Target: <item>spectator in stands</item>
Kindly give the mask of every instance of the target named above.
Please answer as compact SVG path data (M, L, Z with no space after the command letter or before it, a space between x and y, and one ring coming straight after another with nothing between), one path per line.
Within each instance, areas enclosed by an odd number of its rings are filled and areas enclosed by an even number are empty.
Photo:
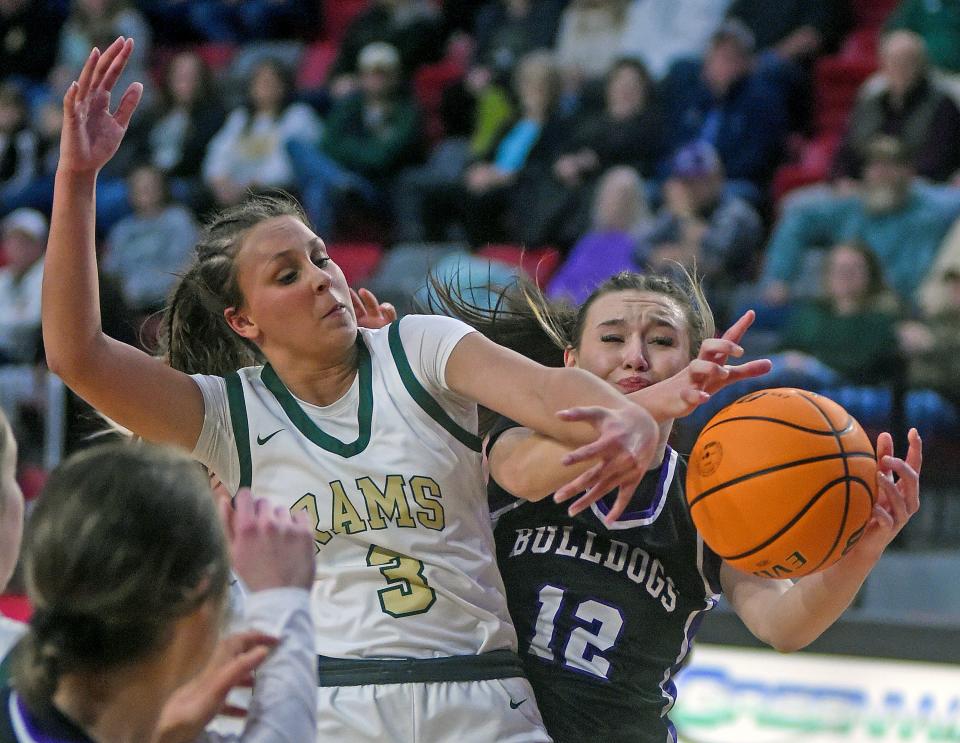
M496 82L507 83L522 58L533 50L553 48L563 5L559 0L487 0L477 12L475 19L476 58L478 63L488 69Z
M125 89L131 82L147 80L152 36L150 27L141 13L126 0L75 0L71 4L71 10L61 30L55 66L50 79L52 89L56 91L65 90L72 80L76 80L94 45L104 50L119 36L136 39L136 47L119 83ZM144 92L145 102L149 104L152 93L147 85Z
M426 212L427 232L430 239L444 239L442 225L452 218L464 228L467 240L475 247L488 242L504 242L511 238L532 246L537 241L526 238L530 234L542 234L543 226L538 217L536 198L541 179L547 176L568 134L568 126L558 109L561 80L551 52L537 51L524 56L514 73L514 86L520 111L517 121L505 131L488 158L470 164L456 188L436 193Z
M770 65L758 68L753 35L740 21L733 19L725 22L712 36L709 48L703 60L678 62L662 85L672 150L698 139L711 143L716 148L729 179L738 182L735 187L756 202L779 160L788 124L786 105L786 79L775 73Z
M562 154L554 161L549 179L542 180L541 208L552 214L551 225L538 241L568 246L575 242L590 224L589 206L601 174L615 165L626 165L636 169L643 177L652 177L662 153L665 137L663 113L654 93L652 82L642 62L638 60L624 58L616 61L607 76L604 109L598 113L584 114L562 148Z
M573 0L565 9L561 17L555 48L557 59L565 78L567 90L577 95L585 83L604 80L620 53L619 44L624 32L627 12L631 0Z
M19 193L35 178L38 168L39 146L36 134L29 126L29 113L26 102L18 87L10 82L5 82L0 85L0 200L4 200Z
M330 112L320 150L311 142L291 141L289 149L301 190L305 209L318 233L327 236L333 233L337 211L345 194L352 193L359 196L370 206L385 205L391 181L400 170L422 157L422 129L419 111L404 81L401 61L397 49L384 42L374 42L363 48L359 56L360 87L356 92L337 100Z
M908 360L908 382L911 387L933 389L956 404L960 405L960 329L960 269L952 268L946 271L940 280L943 303L937 310L923 314L919 319L902 322L897 329L901 349Z
M563 264L551 279L546 292L551 299L564 300L578 307L596 288L610 277L623 271L638 271L634 256L637 246L638 237L650 228L651 214L646 198L643 182L636 170L628 166L615 166L606 171L600 180L593 206L593 218L591 227L575 244Z
M0 594L6 589L18 562L24 517L24 499L16 478L17 458L17 444L11 427L2 409L0 409ZM21 625L0 615L0 658L4 657L23 632Z
M887 20L885 26L887 30L905 29L914 32L924 39L931 63L936 67L953 74L960 73L960 5L951 1L911 0L902 0Z
M834 384L870 384L889 383L901 364L895 332L896 302L884 285L882 268L871 246L856 242L835 245L829 252L823 282L823 298L802 301L790 308L781 340L781 353L773 358L774 370L765 381L767 386L796 386L815 389Z
M863 183L854 194L840 194L830 191L811 194L800 193L786 201L768 247L761 283L765 300L772 305L782 305L791 294L791 283L800 275L805 250L857 239L866 242L876 253L882 265L886 283L894 289L903 301L914 302L917 289L932 266L940 244L947 230L960 211L960 202L955 191L926 186L914 180L914 169L904 146L895 138L883 135L873 139L867 149Z
M40 303L43 268L48 226L46 218L40 213L32 209L22 208L11 213L2 221L2 234L4 250L8 263L0 268L0 363L32 363L37 355L40 332Z
M655 80L662 80L675 62L688 58L700 58L706 51L711 38L721 23L730 0L635 0L629 8L620 50L623 56L637 57L643 60Z
M134 213L118 222L108 234L106 254L102 263L103 270L117 280L129 307L141 315L147 315L161 308L169 290L178 273L189 261L197 236L197 229L192 213L182 205L171 202L167 181L162 171L151 165L144 165L135 169L128 178L129 193Z
M321 123L315 112L308 105L292 101L293 83L291 74L279 61L266 58L255 67L248 84L246 103L232 111L209 145L202 169L204 181L214 194L217 204L223 206L238 203L247 191L265 188L291 188L295 182L293 167L286 149L287 143L294 140L317 141L321 131Z
M399 54L404 79L409 79L418 67L438 60L442 54L442 22L436 4L428 0L373 0L368 8L355 18L348 28L341 42L337 56L328 74L330 89L334 97L340 97L355 92L358 86L359 56L362 50L373 42L385 42L394 47Z
M43 86L54 64L58 40L65 14L50 0L4 0L0 5L0 68L4 75L32 87Z
M723 317L728 307L729 295L737 284L752 279L752 269L763 240L763 229L759 215L749 203L725 190L724 168L714 147L704 142L697 142L679 150L673 159L670 177L663 187L664 202L650 230L641 238L635 259L639 266L649 266L654 272L669 273L676 271L678 264L688 271L698 271L716 313Z
M862 174L864 154L871 139L879 134L893 135L901 140L914 164L918 175L940 182L950 180L960 168L960 111L952 98L933 76L928 66L923 39L912 31L895 31L884 36L880 51L880 84L871 81L865 84L850 118L848 129L833 166L833 178L838 179L859 179Z
M8 213L22 207L29 207L47 213L51 210L54 176L59 156L59 141L63 117L61 104L48 100L40 104L34 118L33 132L36 136L37 150L34 176L19 188L7 188L0 195L0 214Z
M197 203L203 201L202 190L201 168L207 146L224 123L225 115L216 86L212 84L209 67L195 51L184 51L176 54L169 62L159 91L157 104L153 109L134 120L132 126L136 130L127 134L138 137L142 157L172 179L171 190L178 201Z

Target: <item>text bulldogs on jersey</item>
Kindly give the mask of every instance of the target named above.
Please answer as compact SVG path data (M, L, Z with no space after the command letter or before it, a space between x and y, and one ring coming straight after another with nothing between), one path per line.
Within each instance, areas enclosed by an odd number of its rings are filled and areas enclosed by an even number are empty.
M556 524L534 528L516 528L516 541L508 556L513 559L526 553L535 554L551 553L558 556L581 560L600 565L616 573L622 573L633 582L644 587L654 599L659 599L666 612L673 612L676 607L677 598L673 580L665 574L662 563L640 547L633 547L619 540L610 539L606 550L595 548L597 534L588 530L583 544L571 543L574 529L570 526L563 526L559 534Z

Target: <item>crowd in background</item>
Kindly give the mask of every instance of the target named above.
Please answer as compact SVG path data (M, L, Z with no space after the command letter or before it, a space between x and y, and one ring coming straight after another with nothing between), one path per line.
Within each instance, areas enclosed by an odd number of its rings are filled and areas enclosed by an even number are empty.
M156 317L176 274L189 260L198 225L211 210L238 202L248 192L280 188L294 193L350 278L406 310L431 261L453 261L452 276L507 281L517 265L485 261L500 248L515 246L546 260L525 262L550 297L580 302L597 282L622 269L667 272L696 267L722 325L748 306L759 311L748 352L776 355L771 383L825 390L873 388L872 396L838 398L879 428L889 424L891 406L902 405L910 422L957 444L960 334L960 12L953 3L846 0L431 0L235 1L0 0L0 264L0 401L17 425L24 462L37 462L43 409L36 383L41 350L39 292L61 121L60 98L94 44L103 47L119 35L134 37L136 49L119 87L141 79L146 95L118 154L99 177L96 201L104 328L119 338L151 347ZM85 431L79 401L69 398L69 449ZM365 270L354 266L373 251Z

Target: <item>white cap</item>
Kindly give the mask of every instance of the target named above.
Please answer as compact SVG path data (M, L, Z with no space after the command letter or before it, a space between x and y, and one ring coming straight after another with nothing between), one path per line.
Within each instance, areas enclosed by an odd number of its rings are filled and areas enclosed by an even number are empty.
M45 242L47 237L48 225L46 217L39 211L29 208L19 208L10 213L2 222L2 230L4 234L14 231L19 231L39 242Z
M372 42L363 47L357 58L357 68L360 70L376 68L384 68L395 69L400 66L400 57L396 48L391 44L384 42Z

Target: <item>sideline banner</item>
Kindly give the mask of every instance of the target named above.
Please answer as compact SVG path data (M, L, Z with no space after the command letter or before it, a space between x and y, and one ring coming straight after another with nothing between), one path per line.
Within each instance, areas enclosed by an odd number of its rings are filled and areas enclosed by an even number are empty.
M960 742L960 666L803 653L784 656L774 651L696 644L691 664L677 676L678 702L670 714L682 743L877 743L884 741Z

